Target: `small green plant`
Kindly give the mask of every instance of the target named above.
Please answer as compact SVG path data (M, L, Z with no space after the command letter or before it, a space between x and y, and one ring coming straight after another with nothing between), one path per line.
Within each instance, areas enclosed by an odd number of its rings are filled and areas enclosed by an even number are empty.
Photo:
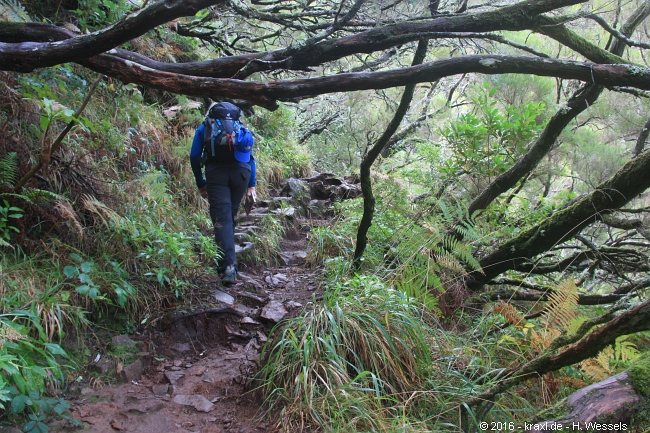
M20 230L16 227L10 224L11 219L18 219L23 217L22 209L14 206L11 206L7 200L3 200L3 205L0 205L0 246L11 246L10 241L12 233L18 233Z
M74 253L70 255L71 259L78 263L78 266L67 265L64 269L65 276L71 279L77 278L81 284L75 288L76 292L82 295L87 295L94 300L101 296L101 292L98 286L93 281L90 276L90 274L93 270L95 263L91 261L84 261L82 257Z
M46 432L47 428L43 421L48 413L62 414L68 407L64 400L46 397L47 388L60 386L64 379L64 373L70 366L64 362L68 360L66 352L57 344L50 342L47 333L41 325L39 316L33 311L23 310L0 314L0 369L4 374L0 375L0 404L4 409L7 402L15 415L26 414L29 420L24 429L27 432Z
M84 260L78 253L71 253L70 258L77 264L65 266L63 270L64 275L69 279L76 280L81 284L75 286L75 291L81 295L87 296L94 301L102 301L112 303L112 298L107 297L106 290L102 290L102 286L110 286L113 290L115 296L114 301L121 307L125 307L128 300L136 295L136 291L134 287L126 281L129 276L128 272L122 268L118 262L108 260L109 270L105 272L97 269L97 264L91 260ZM96 280L91 279L91 274L96 276Z
M491 178L504 172L526 152L526 146L544 125L537 122L537 119L545 109L545 104L529 102L518 107L513 105L507 106L504 111L498 107L494 96L498 89L486 85L473 100L479 113L463 113L458 119L439 131L450 150L449 162L442 167L445 175L451 178L466 172L475 183L480 178Z
M82 31L91 30L95 28L99 28L113 23L123 17L129 10L129 3L123 0L106 2L99 0L83 0L78 2L79 8L74 10L68 11L78 16L78 24Z

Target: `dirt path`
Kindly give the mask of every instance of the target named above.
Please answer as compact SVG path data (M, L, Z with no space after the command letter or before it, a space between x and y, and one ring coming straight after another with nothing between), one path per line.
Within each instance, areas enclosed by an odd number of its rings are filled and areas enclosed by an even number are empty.
M307 246L305 230L289 230L290 236L282 241L282 256L286 266L257 270L241 263L239 281L225 293L215 289L218 285L216 280L206 282L207 291L214 295L211 308L170 315L155 329L148 329L132 337L139 345L138 361L142 363L142 369L134 371L128 367L117 374L125 383L94 389L87 385L79 390L79 396L70 401L72 417L82 422L86 432L184 433L189 432L213 433L226 432L249 433L275 431L273 420L262 417L261 400L251 389L251 380L257 369L261 349L272 327L279 318L296 315L318 295L318 272L303 266ZM62 422L50 425L50 431L70 431L70 425Z

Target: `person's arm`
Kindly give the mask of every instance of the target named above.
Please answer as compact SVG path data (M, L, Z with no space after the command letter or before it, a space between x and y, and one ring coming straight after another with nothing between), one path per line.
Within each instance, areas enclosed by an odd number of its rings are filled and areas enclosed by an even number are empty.
M251 169L251 174L249 182L249 188L254 188L256 185L256 163L254 158L252 154L249 162Z
M195 178L196 184L199 189L203 188L206 184L206 181L203 176L203 172L201 166L201 161L203 149L203 136L204 126L202 123L196 130L192 145L190 152L190 162L193 173Z
M254 204L256 201L256 163L254 158L252 154L249 162L251 169L251 174L247 191L247 196L251 197Z

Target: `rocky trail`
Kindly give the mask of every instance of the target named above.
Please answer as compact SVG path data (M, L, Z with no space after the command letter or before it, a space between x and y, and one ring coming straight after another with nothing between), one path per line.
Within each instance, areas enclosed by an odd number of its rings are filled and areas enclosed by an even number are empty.
M121 432L148 433L227 432L246 433L275 431L277 420L263 412L263 405L252 380L259 367L261 350L275 324L282 320L299 314L302 309L322 299L319 270L306 267L308 236L312 224L326 224L332 201L360 196L359 186L326 173L307 179L289 179L277 197L262 203L249 215L240 220L236 237L241 258L237 284L224 289L215 276L209 281L198 282L196 308L171 311L152 325L129 336L113 336L109 344L112 353L126 353L124 360L99 354L90 367L98 378L117 378L117 380L90 381L86 378L70 386L67 398L71 407L69 416L83 424L83 431L98 433ZM250 234L258 235L258 223L268 214L275 214L284 221L286 229L277 261L281 265L264 268L254 267L246 258L255 253ZM70 422L59 420L49 424L50 431L74 431Z

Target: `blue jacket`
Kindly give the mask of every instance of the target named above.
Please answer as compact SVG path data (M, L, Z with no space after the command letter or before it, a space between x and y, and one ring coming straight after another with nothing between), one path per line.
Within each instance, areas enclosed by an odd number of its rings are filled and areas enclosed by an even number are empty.
M202 188L206 183L201 165L201 161L203 150L203 138L204 126L201 122L195 133L190 153L190 163L195 179L197 187ZM256 186L256 162L251 152L249 162L236 162L240 166L251 170L251 175L249 183L249 187L253 187ZM242 127L246 134L250 135L249 131Z

